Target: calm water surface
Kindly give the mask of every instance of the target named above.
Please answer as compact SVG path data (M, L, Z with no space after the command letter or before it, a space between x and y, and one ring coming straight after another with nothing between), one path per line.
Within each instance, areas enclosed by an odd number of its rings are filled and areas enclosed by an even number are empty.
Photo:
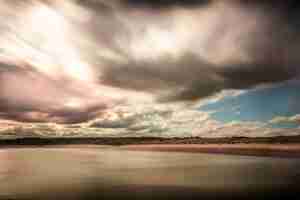
M242 194L267 191L277 193L288 189L300 187L300 159L252 157L225 155L203 154L191 153L143 152L122 150L115 147L100 147L98 148L42 148L0 149L0 199L18 199L22 200L31 199L94 199L127 197L133 199L147 198L152 199L158 197L165 199L172 196L177 197L181 195L199 194L211 197L215 195L221 195Z

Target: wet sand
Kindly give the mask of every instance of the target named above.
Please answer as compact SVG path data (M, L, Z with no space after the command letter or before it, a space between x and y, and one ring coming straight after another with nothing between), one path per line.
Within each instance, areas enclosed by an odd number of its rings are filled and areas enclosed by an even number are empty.
M64 199L68 200L119 199L235 199L289 199L298 197L300 181L300 136L293 137L259 138L154 138L28 138L0 140L0 200L47 200Z
M181 152L202 153L225 154L237 155L260 156L277 157L281 157L300 158L300 144L164 144L154 144L150 145L125 145L120 148L131 150L140 151L152 151L175 152Z
M164 152L132 150L116 146L78 146L62 146L10 148L0 148L0 200L47 200L64 199L68 200L111 199L213 199L230 199L234 198L245 199L286 199L298 194L300 179L300 158L283 158L229 155L182 152Z

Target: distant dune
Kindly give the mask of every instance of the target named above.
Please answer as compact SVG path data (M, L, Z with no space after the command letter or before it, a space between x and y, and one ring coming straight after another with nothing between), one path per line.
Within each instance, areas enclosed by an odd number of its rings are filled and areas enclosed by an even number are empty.
M108 145L123 145L146 144L300 144L300 135L298 136L289 136L267 137L258 137L254 138L240 137L212 138L191 137L181 138L171 138L149 137L28 137L20 138L4 139L0 139L0 146L15 145L60 145L75 144Z

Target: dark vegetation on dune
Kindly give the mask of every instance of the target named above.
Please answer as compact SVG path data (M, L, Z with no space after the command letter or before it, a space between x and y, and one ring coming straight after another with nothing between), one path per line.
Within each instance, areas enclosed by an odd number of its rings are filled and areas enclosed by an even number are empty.
M97 137L87 137L83 138L77 137L52 137L44 138L32 137L9 139L0 139L0 146L19 145L66 145L70 144L99 145L121 145L144 144L291 144L300 143L300 136L280 136L278 137L269 137L251 138L243 137L221 138L203 138L199 137L183 138L168 138L146 137L120 137L116 138L110 137L105 137L101 138Z

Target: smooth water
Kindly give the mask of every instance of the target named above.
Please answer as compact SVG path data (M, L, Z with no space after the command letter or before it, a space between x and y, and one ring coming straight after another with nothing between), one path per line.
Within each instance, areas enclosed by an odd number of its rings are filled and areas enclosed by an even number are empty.
M31 199L95 199L122 197L153 197L157 196L166 199L169 195L198 194L231 194L258 191L276 191L299 186L300 180L300 159L254 157L190 153L158 152L144 152L123 150L117 147L100 147L98 148L40 148L0 149L0 199L18 199L22 200Z

